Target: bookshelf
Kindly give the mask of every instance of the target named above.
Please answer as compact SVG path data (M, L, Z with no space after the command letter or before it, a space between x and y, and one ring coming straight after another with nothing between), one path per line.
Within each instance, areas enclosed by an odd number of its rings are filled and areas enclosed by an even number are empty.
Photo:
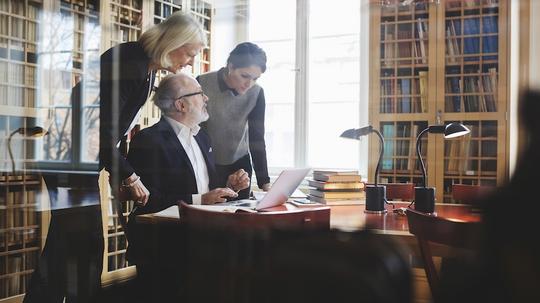
M209 72L211 69L210 63L211 53L211 43L212 39L211 35L213 18L213 8L211 3L207 1L201 0L189 0L187 7L187 11L189 11L202 25L207 37L207 46L202 49L199 55L195 60L192 70L193 75L196 76L203 73Z
M44 239L48 226L48 212L42 211L38 202L38 192L43 189L40 176L25 173L24 169L34 156L34 142L17 134L13 136L11 142L14 164L13 169L8 151L8 140L11 134L21 127L34 126L39 113L36 107L37 80L38 76L37 55L38 35L41 25L39 14L43 6L42 1L0 1L0 152L3 156L0 161L0 302L21 300L35 267L44 243Z
M429 136L421 143L428 176L428 185L437 187L436 198L438 202L453 202L451 196L451 185L455 183L479 185L497 185L505 180L507 173L506 157L507 143L507 77L507 0L465 0L415 1L409 5L403 5L401 0L391 0L372 5L371 14L371 67L370 122L381 130L386 141L381 173L382 182L410 182L418 184L421 179L421 173L416 159L415 140L418 133L429 125L460 121L471 129L471 134L462 138L446 140L439 136ZM373 148L370 154L370 180L374 176L378 147L377 142L371 141Z
M32 273L36 267L39 256L44 243L43 228L46 232L48 221L44 212L38 211L37 192L41 190L41 180L37 175L17 174L3 172L0 177L0 301L12 299L23 295L28 284Z

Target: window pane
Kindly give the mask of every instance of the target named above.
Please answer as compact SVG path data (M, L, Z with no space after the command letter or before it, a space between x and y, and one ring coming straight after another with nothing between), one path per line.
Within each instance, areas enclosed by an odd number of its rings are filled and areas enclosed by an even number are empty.
M55 108L51 110L52 116L48 130L48 135L44 137L43 142L42 156L41 159L55 161L71 161L72 137L71 108Z
M98 20L91 20L85 24L86 30L89 34L85 35L84 56L84 71L85 69L84 79L81 121L81 148L80 153L82 162L98 162L99 140L99 89L100 67L100 59L99 55L101 33L99 25L95 22Z
M82 158L83 162L98 162L99 142L99 106L97 107L90 107L84 108L82 115L83 119L82 120L83 125L82 134L82 154Z
M257 44L265 50L268 60L267 69L258 82L264 89L266 100L266 111L265 136L267 147L268 167L294 167L294 113L295 83L295 46L296 8L290 0L276 0L272 1L262 0L250 1L249 40ZM275 22L275 16L279 16L279 22Z
M310 2L309 33L309 97L308 164L313 167L330 168L358 168L359 151L357 142L343 139L339 137L344 130L359 127L359 81L368 81L367 76L361 80L359 56L360 49L359 40L360 1L354 0L333 1L331 6L327 2L317 1ZM328 16L340 16L330 20Z

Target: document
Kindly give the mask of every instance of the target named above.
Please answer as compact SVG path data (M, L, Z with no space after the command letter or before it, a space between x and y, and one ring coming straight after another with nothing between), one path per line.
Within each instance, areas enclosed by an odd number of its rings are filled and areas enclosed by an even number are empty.
M156 216L161 217L174 218L179 219L179 207L176 205L174 205L170 207L154 214Z
M191 207L208 211L224 212L228 212L232 213L245 211L243 212L257 213L257 211L253 209L248 207L232 206L208 205L190 205ZM176 204L166 209L156 213L154 213L154 216L161 217L179 219L179 208Z
M234 213L240 211L244 211L254 213L258 213L255 209L247 207L236 206L226 205L190 205L194 208L209 211L223 212L227 212Z

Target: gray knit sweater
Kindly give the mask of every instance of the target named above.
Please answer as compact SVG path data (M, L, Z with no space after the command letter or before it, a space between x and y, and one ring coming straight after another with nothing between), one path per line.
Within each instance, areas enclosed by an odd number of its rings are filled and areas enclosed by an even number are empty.
M224 68L216 72L211 72L201 75L197 78L203 90L209 99L207 109L210 117L208 121L201 125L210 137L216 164L221 165L229 165L250 153L259 185L269 182L264 135L265 102L263 89L257 83L242 95L238 95L235 91L228 88L223 80Z

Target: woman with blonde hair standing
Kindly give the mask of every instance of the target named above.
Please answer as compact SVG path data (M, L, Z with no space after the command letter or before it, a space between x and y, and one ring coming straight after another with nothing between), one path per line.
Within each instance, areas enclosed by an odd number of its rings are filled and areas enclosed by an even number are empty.
M137 122L140 110L148 98L154 84L156 71L165 70L175 73L184 67L193 63L193 59L206 43L206 36L201 26L193 17L181 12L176 12L163 21L144 32L138 41L122 43L109 49L101 56L100 87L100 169L105 168L110 174L109 181L116 197L121 184L132 199L142 205L146 203L150 194L127 160L122 156L118 148L120 142ZM100 208L84 207L74 215L70 215L70 221L76 220L77 230L71 230L65 226L65 218L61 218L53 212L45 246L26 292L24 302L94 302L101 286L101 279L104 243ZM77 84L72 90L72 96L77 94L81 84Z
M156 25L144 32L138 41L123 43L113 47L104 53L101 57L100 106L100 168L105 168L111 176L110 181L114 191L121 185L128 189L133 200L143 205L148 201L149 192L126 159L119 152L117 145L136 123L141 108L145 103L153 87L156 71L163 70L175 73L187 65L192 65L194 58L206 43L206 36L200 24L191 16L182 12L176 12L161 23Z

